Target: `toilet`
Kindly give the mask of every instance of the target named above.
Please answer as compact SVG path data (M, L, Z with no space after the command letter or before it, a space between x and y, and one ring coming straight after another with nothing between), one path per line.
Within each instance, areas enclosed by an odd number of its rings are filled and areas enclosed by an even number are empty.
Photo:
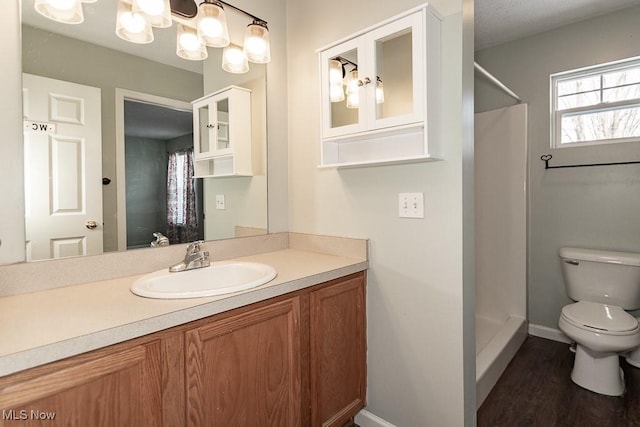
M628 355L630 361L640 365L640 326L638 320L626 311L640 309L640 253L620 252L566 247L560 249L559 253L562 263L562 270L566 291L569 297L576 302L563 307L559 321L559 329L576 343L576 354L571 376L572 381L581 387L603 395L616 396L622 395L625 389L623 373L619 365L619 355Z

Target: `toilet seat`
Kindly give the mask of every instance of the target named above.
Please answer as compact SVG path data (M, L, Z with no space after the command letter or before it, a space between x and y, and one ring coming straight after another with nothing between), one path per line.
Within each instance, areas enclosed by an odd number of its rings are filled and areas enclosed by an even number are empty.
M640 326L636 318L617 306L585 301L580 301L563 307L561 315L567 322L578 328L585 330L608 335L631 335L636 333L640 330Z

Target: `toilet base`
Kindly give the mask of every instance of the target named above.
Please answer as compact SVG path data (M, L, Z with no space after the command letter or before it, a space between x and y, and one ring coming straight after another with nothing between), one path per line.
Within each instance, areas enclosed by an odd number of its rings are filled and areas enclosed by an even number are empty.
M626 359L627 363L634 367L639 368L640 368L640 347L638 347L626 355Z
M617 353L598 353L590 351L582 346L577 344L574 365L571 375L572 381L583 388L601 394L611 396L619 396L623 394L625 387L624 376L619 364L619 357Z

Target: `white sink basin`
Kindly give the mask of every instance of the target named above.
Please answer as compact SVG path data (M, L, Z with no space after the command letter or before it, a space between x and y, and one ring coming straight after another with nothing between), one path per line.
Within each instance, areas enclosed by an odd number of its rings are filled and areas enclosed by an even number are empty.
M190 298L212 296L236 292L253 288L269 282L276 277L277 273L274 268L266 264L246 262L222 261L213 263L208 267L172 273L166 269L147 274L137 279L131 286L131 291L137 295L150 298L169 299Z

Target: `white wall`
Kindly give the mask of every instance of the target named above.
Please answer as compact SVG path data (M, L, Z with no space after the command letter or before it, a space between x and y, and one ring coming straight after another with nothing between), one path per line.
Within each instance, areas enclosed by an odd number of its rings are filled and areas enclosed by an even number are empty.
M322 2L293 0L288 3L289 149L290 215L291 231L365 237L370 239L370 269L368 277L368 411L398 426L456 426L473 423L475 382L473 338L469 349L465 349L463 340L469 307L465 305L463 285L463 150L462 102L463 96L462 2L440 2L450 13L443 22L443 89L445 101L443 107L446 160L441 162L334 170L318 169L320 128L318 60L315 50L337 40L419 4L410 0L391 2L358 0L347 2L332 0ZM425 219L398 219L397 204L398 192L423 192L425 196ZM471 358L466 357L465 350L471 351Z
M567 148L551 150L549 140L549 74L640 55L640 5L632 8L574 24L552 31L476 52L476 61L518 94L529 106L529 248L528 299L529 321L534 324L556 329L562 306L570 302L565 292L557 250L562 246L577 246L626 250L640 252L640 165L560 169L545 170L540 156L550 152L553 156L552 164L590 163L640 160L640 143L617 144L596 147ZM483 111L514 103L501 94L479 77L476 81L476 110Z

